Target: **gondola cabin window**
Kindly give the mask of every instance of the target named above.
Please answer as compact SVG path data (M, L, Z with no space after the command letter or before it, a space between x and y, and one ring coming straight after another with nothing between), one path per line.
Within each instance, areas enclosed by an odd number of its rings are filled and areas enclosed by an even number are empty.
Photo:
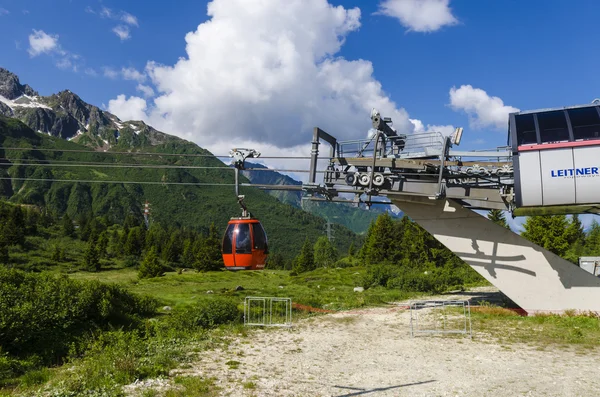
M596 107L587 107L583 108L576 108L567 110L571 122L574 138L575 141L579 141L591 139L600 139L600 116Z
M267 250L267 240L266 235L262 226L260 223L253 223L252 226L252 230L254 238L254 249L261 250Z
M236 225L230 224L227 228L223 241L223 254L232 254L233 252L233 238L235 226Z
M250 254L252 251L252 246L249 223L237 224L235 243L236 249L236 254Z
M535 125L534 118L532 114L525 114L523 115L517 115L515 119L516 125L518 145L537 144L536 130Z
M569 142L569 131L565 114L563 111L554 111L550 112L538 113L537 116L539 126L541 143L548 143Z

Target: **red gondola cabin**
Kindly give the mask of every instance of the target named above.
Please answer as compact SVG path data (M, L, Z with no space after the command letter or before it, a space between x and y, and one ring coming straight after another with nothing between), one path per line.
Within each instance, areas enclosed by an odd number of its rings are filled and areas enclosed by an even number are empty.
M268 246L266 234L260 222L256 219L248 217L232 218L229 222L222 243L222 253L223 259L226 269L231 270L259 270L264 268L268 254Z

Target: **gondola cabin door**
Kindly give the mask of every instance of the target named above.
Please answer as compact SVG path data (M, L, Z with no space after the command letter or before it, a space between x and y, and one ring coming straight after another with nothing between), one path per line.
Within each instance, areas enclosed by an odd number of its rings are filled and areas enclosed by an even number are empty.
M222 249L223 260L226 268L229 270L259 270L264 268L268 253L268 246L266 233L258 220L251 218L233 218L229 223L223 238Z

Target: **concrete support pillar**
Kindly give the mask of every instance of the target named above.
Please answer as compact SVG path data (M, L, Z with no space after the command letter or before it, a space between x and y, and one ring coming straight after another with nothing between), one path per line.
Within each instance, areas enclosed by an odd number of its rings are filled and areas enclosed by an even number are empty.
M463 208L459 203L452 200L423 200L419 199L407 201L392 199L395 204L414 220L528 313L545 312L561 313L568 310L600 312L600 278L594 276L575 265L536 245L516 234L490 221L486 218L470 210Z

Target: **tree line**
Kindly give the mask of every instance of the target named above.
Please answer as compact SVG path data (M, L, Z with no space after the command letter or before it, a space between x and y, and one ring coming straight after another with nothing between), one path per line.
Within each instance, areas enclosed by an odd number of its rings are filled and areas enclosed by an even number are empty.
M223 267L220 246L222 237L213 222L206 231L182 227L166 227L156 223L147 228L143 221L131 215L127 216L122 224L111 223L107 217L96 217L88 212L80 214L73 220L67 213L60 218L35 207L27 207L0 202L0 263L11 264L9 248L14 246L24 250L32 247L27 247L26 237L30 236L61 237L78 240L85 244L81 266L89 271L98 271L115 260L121 260L128 266L139 266L141 277L157 276L169 268L186 267L204 271L217 270ZM64 244L55 244L51 250L50 257L52 261L61 262L69 260Z
M527 217L523 225L524 230L521 234L521 236L557 255L577 265L580 256L600 256L600 225L595 219L586 232L578 214L570 216L563 215L531 216ZM503 227L510 228L502 211L498 210L493 210L488 213L488 218Z

